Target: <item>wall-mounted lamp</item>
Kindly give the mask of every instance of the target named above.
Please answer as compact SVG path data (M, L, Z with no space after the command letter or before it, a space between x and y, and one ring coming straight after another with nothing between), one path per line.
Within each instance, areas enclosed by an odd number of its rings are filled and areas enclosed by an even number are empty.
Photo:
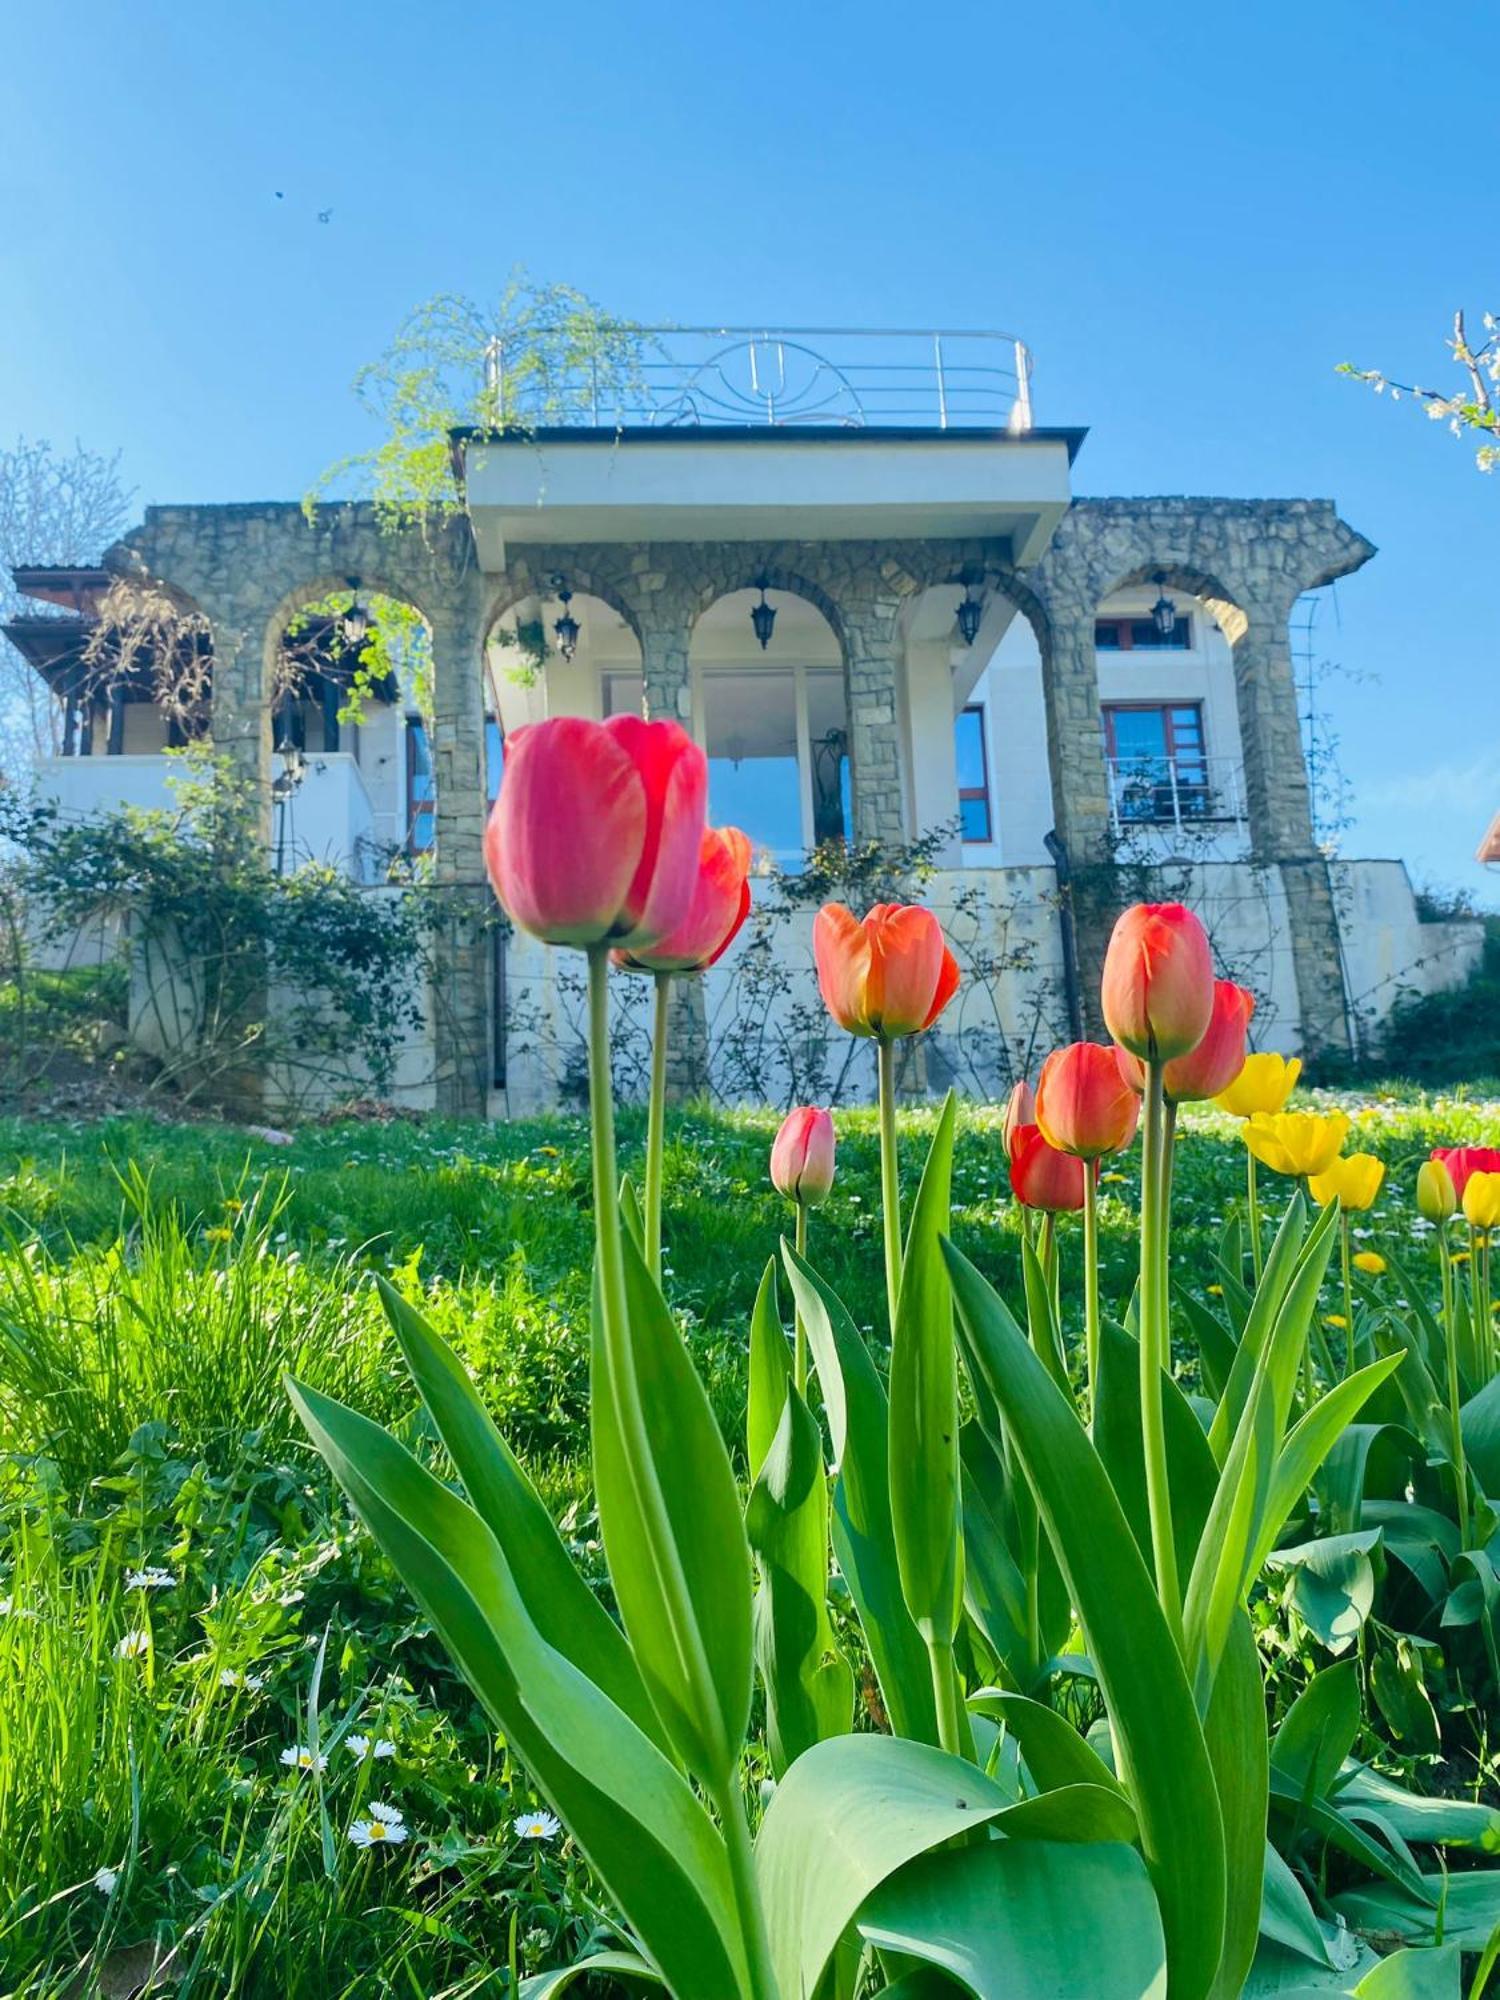
M763 576L754 587L760 591L760 602L751 608L750 615L753 631L763 652L768 648L772 636L777 612L766 600L767 582Z
M357 650L362 648L368 636L371 622L370 612L359 600L359 578L350 576L348 583L351 594L350 604L341 616L340 627L344 645Z
M553 628L559 651L564 660L570 661L574 658L581 631L580 623L571 615L570 606L573 594L562 578L556 578L553 583L563 608L561 616L555 621Z
M1151 609L1151 617L1158 633L1165 640L1171 638L1175 632L1178 616L1176 606L1165 593L1165 576L1160 572L1153 578L1160 594Z
M975 596L973 584L966 584L964 596L957 607L956 614L957 625L965 646L973 646L982 620L984 606L982 601Z

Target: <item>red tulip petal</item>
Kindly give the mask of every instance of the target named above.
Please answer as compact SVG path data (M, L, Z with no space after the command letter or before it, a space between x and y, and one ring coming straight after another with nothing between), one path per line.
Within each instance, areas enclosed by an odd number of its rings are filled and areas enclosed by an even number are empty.
M643 782L632 757L601 725L582 718L560 718L514 731L507 740L506 769L484 836L485 860L498 898L518 926L553 944L588 945L607 937L640 864L647 836L648 812Z
M866 930L845 906L833 902L820 909L813 928L813 947L821 995L832 1018L846 1031L865 1036L873 1032L867 1013L867 991L871 962L871 946Z

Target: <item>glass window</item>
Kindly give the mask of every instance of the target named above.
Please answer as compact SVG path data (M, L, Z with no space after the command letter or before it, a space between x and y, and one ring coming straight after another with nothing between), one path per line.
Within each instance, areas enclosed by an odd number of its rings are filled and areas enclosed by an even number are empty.
M499 792L503 769L503 727L496 716L487 716L485 720L485 739L487 802L492 807Z
M1095 626L1095 644L1097 650L1190 650L1192 646L1192 615L1180 609L1171 634L1164 636L1150 617L1111 617L1097 620Z
M712 824L740 826L749 837L757 857L768 856L782 866L797 865L804 848L801 772L799 762L796 676L792 671L754 669L743 672L710 672L703 676L705 746L709 767L709 811Z
M1209 784L1201 705L1196 703L1107 705L1102 714L1115 810L1121 819L1153 822L1212 817L1214 810Z
M602 675L602 712L604 720L616 715L631 714L641 716L644 712L644 676L638 673L607 672Z
M843 674L841 669L806 669L805 674L812 815L811 845L845 840L853 822L851 777Z
M429 851L433 845L435 829L435 782L430 743L425 723L420 716L408 716L406 728L407 817L407 849L412 856Z
M964 707L955 720L955 743L961 840L972 843L990 842L993 838L984 711L981 705Z

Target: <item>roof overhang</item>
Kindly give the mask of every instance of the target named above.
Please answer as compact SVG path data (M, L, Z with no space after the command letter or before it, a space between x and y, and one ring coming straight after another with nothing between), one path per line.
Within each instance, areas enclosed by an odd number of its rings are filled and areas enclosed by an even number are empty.
M1015 568L1037 561L1070 503L1070 466L1085 433L1080 430L1005 430L707 427L595 431L570 427L517 434L458 430L451 435L481 564L486 571L503 571L509 545L695 541L723 542L980 538L1008 543Z

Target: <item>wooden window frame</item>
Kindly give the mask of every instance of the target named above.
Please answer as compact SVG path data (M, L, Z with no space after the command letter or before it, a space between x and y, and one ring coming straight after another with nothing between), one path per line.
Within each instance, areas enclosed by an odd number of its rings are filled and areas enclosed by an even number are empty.
M980 787L956 787L960 810L960 839L962 845L992 845L995 837L994 811L991 790L991 769L988 750L987 716L984 703L968 703L959 711L960 717L971 713L978 718L980 755L984 781ZM981 836L970 836L963 832L962 806L976 800L981 801L984 807L986 832Z

